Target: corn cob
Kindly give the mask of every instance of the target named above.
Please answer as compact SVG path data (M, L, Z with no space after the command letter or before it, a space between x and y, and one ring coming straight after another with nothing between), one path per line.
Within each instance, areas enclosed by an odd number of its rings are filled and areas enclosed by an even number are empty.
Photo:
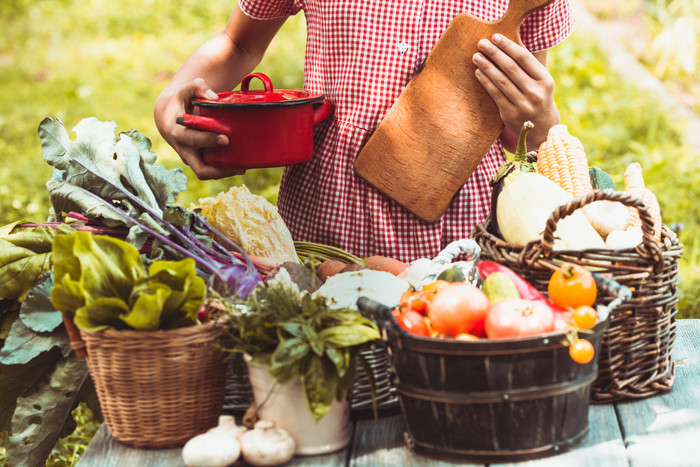
M642 174L642 168L639 163L635 162L627 167L624 174L625 187L625 191L631 196L641 199L644 203L654 222L654 237L656 241L661 241L662 220L659 203L655 195L646 186ZM637 209L632 207L628 207L630 214L630 219L627 227L641 227L642 223Z
M553 126L549 131L547 138L538 149L538 169L541 174L553 181L574 197L580 196L592 190L586 154L581 141L576 137L569 134L566 125L561 124Z

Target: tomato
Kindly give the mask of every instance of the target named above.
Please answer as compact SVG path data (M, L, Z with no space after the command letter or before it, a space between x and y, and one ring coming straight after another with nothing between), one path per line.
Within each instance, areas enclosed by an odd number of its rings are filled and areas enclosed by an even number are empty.
M565 307L576 308L583 305L592 306L596 300L597 292L597 287L592 273L585 268L579 265L569 263L565 263L553 273L548 284L548 291L550 300L557 305Z
M484 322L490 303L487 296L477 287L465 282L454 282L445 286L435 295L428 308L428 313L433 329L446 337L453 337L459 334L466 333L478 335L482 335Z
M399 314L396 318L400 327L410 333L415 335L426 336L430 336L430 331L424 318L416 311L409 310Z
M421 289L420 294L429 302L433 301L432 300L439 291L445 288L445 286L449 285L450 283L444 280L438 279L429 284L428 284Z
M578 328L585 329L590 329L594 327L597 321L598 316L596 310L589 306L584 305L580 306L573 310L572 314L573 320L575 324Z
M574 343L570 345L569 350L570 355L572 359L576 362L580 364L584 364L588 363L593 359L594 353L594 349L592 344L588 340L584 339L577 339Z
M486 335L490 339L525 337L539 335L555 330L554 314L551 308L541 301L520 299L506 299L492 306L486 317L485 324Z
M400 299L400 308L402 312L405 311L412 310L424 315L427 313L427 302L425 298L419 293L408 290L403 293Z

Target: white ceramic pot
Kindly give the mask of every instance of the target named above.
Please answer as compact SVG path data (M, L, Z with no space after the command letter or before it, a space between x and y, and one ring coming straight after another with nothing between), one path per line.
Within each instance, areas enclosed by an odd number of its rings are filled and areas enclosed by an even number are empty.
M277 426L286 430L290 433L296 442L296 455L315 455L333 452L342 449L349 443L351 435L349 427L350 404L348 396L342 402L334 401L329 410L323 418L317 422L311 415L308 409L300 380L284 385L275 384L275 380L269 375L268 366L248 364L249 377L256 403L259 408L258 415L260 419L273 421Z

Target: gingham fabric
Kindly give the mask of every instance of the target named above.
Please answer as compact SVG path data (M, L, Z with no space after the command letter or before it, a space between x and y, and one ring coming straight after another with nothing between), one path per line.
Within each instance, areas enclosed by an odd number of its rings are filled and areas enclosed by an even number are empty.
M486 21L496 20L505 12L509 0L364 0L239 0L239 6L250 17L264 19L292 15L304 10L308 30L304 72L304 89L322 93L335 107L335 115L315 127L315 154L309 162L287 168L283 174L278 200L278 207L295 240L308 241L335 246L360 256L382 255L409 262L422 257L432 258L451 241L468 237L474 226L484 220L490 209L490 187L488 183L505 159L503 148L498 140L437 223L427 224L382 194L354 173L353 163L360 150L453 18L463 10ZM568 0L557 0L526 18L521 28L521 40L532 52L555 46L572 32L574 25ZM434 174L427 173L424 183L429 184ZM409 191L422 187L406 186Z

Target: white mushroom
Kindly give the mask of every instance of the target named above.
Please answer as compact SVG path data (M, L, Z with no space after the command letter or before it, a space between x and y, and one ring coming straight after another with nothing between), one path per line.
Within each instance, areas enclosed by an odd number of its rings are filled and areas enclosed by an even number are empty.
M248 429L244 426L238 425L235 420L235 417L231 415L220 415L218 425L208 430L208 432L221 432L229 435L237 439L239 439Z
M226 467L236 462L240 456L241 450L241 445L237 438L223 431L213 431L204 433L196 436L189 440L182 449L182 457L184 462L187 467Z
M294 440L286 430L280 428L276 428L273 422L265 420L260 420L255 424L254 429L247 432L240 439L243 458L247 463L257 466L271 466L283 464L291 459L294 455L296 444Z

